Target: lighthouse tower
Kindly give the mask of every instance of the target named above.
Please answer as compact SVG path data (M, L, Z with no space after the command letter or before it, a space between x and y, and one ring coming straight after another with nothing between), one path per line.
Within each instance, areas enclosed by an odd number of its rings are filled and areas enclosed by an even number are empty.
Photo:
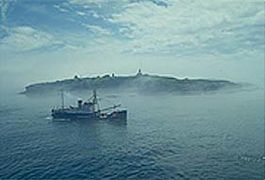
M137 73L137 76L142 76L142 72L140 68Z

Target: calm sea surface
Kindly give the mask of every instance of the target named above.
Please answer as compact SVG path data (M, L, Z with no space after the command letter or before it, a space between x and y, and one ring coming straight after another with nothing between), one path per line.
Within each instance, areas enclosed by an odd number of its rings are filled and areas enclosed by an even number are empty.
M241 92L225 94L182 96L159 95L155 96L125 95L111 95L101 94L103 105L113 105L110 103L122 103L128 110L128 122L85 121L54 122L50 117L50 109L60 103L59 97L31 98L11 92L0 94L0 179L126 179L230 179L264 179L264 95L262 89L249 92ZM77 97L66 94L66 104L74 104Z

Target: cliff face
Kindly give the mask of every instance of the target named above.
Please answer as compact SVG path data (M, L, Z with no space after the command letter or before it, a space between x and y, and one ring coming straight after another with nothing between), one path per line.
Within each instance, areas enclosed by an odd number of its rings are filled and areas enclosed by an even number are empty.
M112 76L106 75L101 77L83 78L78 78L70 79L59 81L43 83L33 84L26 87L25 88L24 94L41 94L55 92L62 90L71 92L96 89L103 90L108 90L123 91L127 90L145 93L152 92L167 92L186 93L190 93L215 91L223 89L240 87L237 84L229 81L221 80L215 80L193 79L178 79L171 77L167 77L151 75L143 75L139 74L135 76Z

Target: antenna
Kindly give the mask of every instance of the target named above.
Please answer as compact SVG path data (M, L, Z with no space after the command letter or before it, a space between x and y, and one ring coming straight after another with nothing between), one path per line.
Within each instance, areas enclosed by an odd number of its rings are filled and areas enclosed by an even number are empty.
M62 88L61 90L61 106L63 110L64 108L64 92Z

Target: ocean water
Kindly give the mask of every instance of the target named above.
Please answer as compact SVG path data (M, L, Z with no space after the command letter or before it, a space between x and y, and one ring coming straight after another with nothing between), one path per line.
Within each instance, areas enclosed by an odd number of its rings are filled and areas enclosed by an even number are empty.
M241 92L212 94L206 95L139 95L133 94L111 95L101 94L103 105L108 105L112 102L124 104L128 111L128 122L88 121L67 121L61 122L53 121L50 117L50 109L59 104L59 97L44 97L32 98L10 92L0 94L0 179L132 179L230 179L264 179L264 97L263 90L254 90ZM73 104L77 97L67 94L66 99L66 104Z

